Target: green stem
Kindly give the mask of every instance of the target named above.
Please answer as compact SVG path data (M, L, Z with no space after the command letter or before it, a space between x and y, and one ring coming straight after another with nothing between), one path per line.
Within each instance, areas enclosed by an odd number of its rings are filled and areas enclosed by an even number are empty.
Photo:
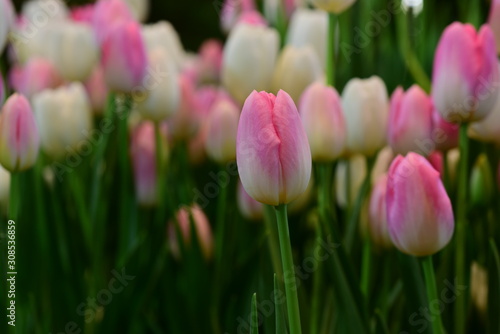
M156 191L158 207L157 208L157 215L156 219L157 227L161 225L164 219L164 212L163 207L165 191L165 176L163 150L162 140L161 135L160 123L155 121L154 125L155 143L155 152L156 172L157 178Z
M456 273L456 285L465 285L465 270L466 240L467 209L466 211L467 198L468 170L469 146L467 132L467 124L465 123L460 125L460 131L459 146L460 150L459 173L457 183L457 204L456 239L455 249L456 253L455 261ZM459 334L463 334L465 329L465 310L466 312L465 298L461 297L456 299L454 319L455 317L455 333Z
M272 211L272 207L264 204L264 222L266 226L266 229L269 234L268 238L268 246L270 250L273 267L275 273L279 282L283 282L283 276L281 260L280 255L279 243L279 239Z
M435 276L433 267L432 256L427 256L422 259L422 265L424 273L429 306L431 309L431 304L435 301L439 300L437 292ZM440 311L431 317L431 323L433 331L433 334L444 334Z
M319 329L320 315L322 309L321 305L322 299L324 293L323 284L323 266L321 262L318 262L318 269L314 272L313 281L312 304L311 309L310 332L311 334L315 334L319 333ZM321 226L318 226L316 239L317 237L316 247L321 247L320 243L323 237Z
M20 204L20 198L19 193L20 193L19 189L20 185L20 174L16 172L12 172L14 173L11 173L10 183L9 206L9 218L14 221L18 219Z
M282 204L275 207L280 242L281 254L283 265L283 271L286 278L285 281L285 286L290 334L301 334L301 324L299 306L297 291L296 279L294 273L294 268L291 243L290 241L287 212L287 204Z
M368 301L369 299L369 285L371 266L371 243L369 239L370 238L367 238L364 243L362 260L361 279L361 291Z
M442 177L443 183L448 194L449 196L451 193L451 184L449 171L448 156L448 151L444 151L443 154L443 173Z
M337 21L337 15L333 13L329 13L329 18L328 16L329 24L328 29L327 52L326 68L327 80L327 84L331 86L335 86L335 28Z

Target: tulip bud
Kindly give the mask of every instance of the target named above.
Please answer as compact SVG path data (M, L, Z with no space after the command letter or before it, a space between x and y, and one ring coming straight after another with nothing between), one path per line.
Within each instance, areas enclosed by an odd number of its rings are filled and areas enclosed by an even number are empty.
M147 49L149 52L159 47L165 48L169 55L174 61L178 70L182 69L185 60L185 52L180 40L179 36L172 24L166 21L162 21L152 24L143 26L142 31L143 38Z
M205 260L211 260L213 253L213 238L210 225L206 216L200 207L196 204L191 207L184 207L177 212L176 217L176 222L185 247L188 248L191 243L191 219L192 221L198 242ZM180 249L177 237L177 229L173 222L170 222L168 228L168 236L170 248L173 255L178 261L181 258Z
M147 61L146 53L138 23L131 21L130 22L116 23L105 39L102 46L102 64L107 84L111 90L122 92L129 92L139 88L146 73Z
M496 102L493 109L483 120L476 122L471 123L468 129L468 136L474 139L484 142L490 142L496 144L497 146L500 145L500 97Z
M44 19L50 18L51 22L59 21L63 21L67 19L69 15L69 10L64 1L60 0L32 0L24 3L22 7L22 14L28 21L33 22L40 22L40 17L44 17Z
M15 94L8 98L2 109L0 116L0 163L6 169L12 172L23 171L32 167L36 162L40 145L40 138L29 102L23 95Z
M198 76L201 81L216 82L219 80L222 65L223 53L223 47L222 43L217 40L210 39L204 42L200 48L199 52L198 69Z
M377 181L380 176L387 174L389 167L393 160L395 155L390 146L386 146L379 152L376 159L372 169L371 176L371 180L372 186Z
M377 76L373 76L367 79L361 79L355 78L350 80L347 84L342 94L342 104L347 132L347 150L351 153L360 153L368 156L373 154L378 150L384 147L386 140L386 133L388 117L388 100L386 87L382 80Z
M392 95L388 123L388 143L396 154L405 154L411 151L416 151L425 156L431 153L426 147L422 147L422 143L428 141L432 141L432 112L433 108L431 100L419 86L414 85L405 93L401 87L398 87Z
M474 261L471 265L471 274L470 278L471 292L471 297L473 305L477 308L479 312L482 317L486 316L488 308L488 272L478 263Z
M100 0L95 3L93 22L93 26L97 41L100 44L105 41L108 36L114 29L115 25L119 25L125 22L133 21L133 16L129 8L123 0Z
M326 46L328 26L328 17L327 13L321 10L316 10L304 8L297 8L293 13L289 25L286 44L300 47L308 45L312 47L317 55L320 63L323 68L326 63Z
M389 233L387 224L386 203L387 181L387 174L383 174L377 179L371 194L369 206L369 231L371 239L375 245L381 248L389 248L393 246Z
M357 0L311 0L311 2L314 6L318 8L332 13L339 14L343 12L353 5L353 3Z
M153 76L145 80L146 98L138 102L138 109L144 118L156 121L161 121L173 115L178 109L181 97L180 89L178 83L178 73L174 61L163 48L158 48L151 51L149 55L149 66L154 69Z
M387 221L391 238L395 246L402 252L410 255L423 256L431 255L439 251L447 245L451 239L454 229L454 218L451 203L438 173L425 158L411 151L406 157L398 156L392 163L388 174L386 202L387 208Z
M178 109L172 117L168 119L169 129L174 139L179 140L183 140L191 138L196 132L198 128L198 123L196 111L197 105L194 83L185 75L181 74L178 79L181 97L179 107Z
M42 147L46 154L55 159L61 159L65 154L68 158L83 147L96 142L91 132L92 127L91 114L91 107L84 89L83 85L79 83L74 83L66 87L62 87L55 90L46 90L38 94L33 97L33 108L38 127L40 134Z
M83 81L90 75L98 60L99 50L91 28L85 24L67 21L51 25L45 35L45 46L43 52L44 57L50 61L56 68L59 74L65 79L69 81Z
M306 46L299 48L289 45L284 48L279 57L273 74L272 83L272 89L276 92L281 89L286 90L297 104L303 91L312 83L322 77L322 66L312 47Z
M246 219L253 220L258 220L262 219L263 215L263 211L264 209L263 204L257 201L250 196L245 190L240 180L237 187L237 199L238 207L241 213Z
M256 200L265 204L276 206L280 204L287 204L298 197L306 190L311 174L311 154L306 134L294 103L290 96L281 89L276 96L270 93L253 91L245 102L239 121L237 137L237 160L240 177L247 193Z
M14 24L15 16L14 8L10 0L0 0L0 54L2 53L6 43L8 35Z
M313 161L332 161L340 157L345 148L345 126L340 99L338 94L334 88L318 82L309 85L303 94L300 101L299 110L304 127L308 137Z
M460 123L480 120L485 118L492 109L498 96L499 71L498 66L495 41L492 31L488 25L483 25L477 34L473 25L455 22L448 26L441 36L435 53L432 86L432 95L436 108L445 120L455 123Z
M52 63L42 58L31 58L24 67L15 67L11 70L10 77L11 86L17 91L31 100L34 95L46 89L55 88L61 84L62 84L62 80Z
M149 10L149 0L123 0L128 6L135 20L139 21L140 22L144 22L147 18L147 17Z
M496 42L497 53L500 53L500 1L496 0L492 0L488 19L488 23L490 26L494 35Z
M98 65L94 69L92 73L85 83L85 88L91 104L94 113L98 114L102 114L106 107L106 103L108 95L108 88L106 84L102 67Z
M93 4L88 4L71 8L70 16L73 21L76 22L82 23L87 25L92 26L94 18L95 12L95 4L91 3Z
M459 128L458 124L451 123L443 119L440 113L439 113L434 106L432 120L433 121L432 140L422 144L430 150L434 147L434 149L441 151L447 151L457 147L458 146Z
M236 104L227 98L221 98L212 106L212 110L208 116L206 123L207 129L207 136L205 144L206 151L211 158L221 164L236 160L236 139L240 114L240 110Z
M7 210L9 204L10 190L10 173L0 165L0 210L4 211Z
M473 206L480 207L487 207L493 197L494 187L493 173L490 166L487 156L483 153L478 156L478 157L472 169L470 179L470 198Z
M143 122L136 127L132 133L130 151L133 168L137 202L143 206L155 206L158 202L157 184L156 155L156 144L154 124L151 122ZM161 131L162 140L165 142L161 147L166 148L166 137ZM163 152L162 157L167 157L168 151Z
M279 38L277 33L274 29L261 26L254 26L247 24L238 24L231 32L225 45L222 69L222 83L228 91L239 103L243 103L253 90L269 90L271 83L272 75L279 47ZM247 50L254 50L259 52L250 52Z
M365 179L367 171L366 164L366 158L362 155L356 154L351 156L350 156L348 160L341 160L337 165L335 173L335 190L337 203L340 207L344 208L353 203L355 200L361 188L364 179ZM350 189L346 189L348 185Z

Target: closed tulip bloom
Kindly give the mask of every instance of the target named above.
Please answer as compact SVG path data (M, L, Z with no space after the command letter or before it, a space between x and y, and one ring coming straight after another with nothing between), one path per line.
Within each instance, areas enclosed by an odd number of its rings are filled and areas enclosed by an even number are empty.
M493 110L483 120L476 122L472 122L468 128L468 136L479 141L493 143L500 147L500 97L495 104Z
M243 103L253 90L269 90L279 47L279 38L277 33L274 29L261 26L255 26L247 24L238 24L231 32L225 45L222 69L222 83L228 91L239 103Z
M108 95L109 90L106 84L102 67L99 65L97 65L92 72L89 78L85 81L84 85L92 107L94 113L98 114L102 114L106 107L106 103Z
M341 160L337 165L335 172L335 190L337 203L340 207L344 208L353 203L355 200L361 188L362 184L367 172L366 161L365 155L355 154L350 156L348 160ZM347 189L348 185L350 189Z
M46 90L38 94L33 97L33 108L41 139L42 148L47 155L53 159L60 159L82 149L82 147L90 141L92 125L91 114L91 107L83 85L79 83L74 83L66 87L62 87L55 90Z
M8 34L13 27L15 18L15 14L11 0L0 0L0 53L2 53L4 48L7 41Z
M432 83L432 96L436 107L445 120L455 123L461 123L480 120L486 117L493 108L498 96L498 88L499 74L495 40L489 25L483 25L477 34L473 25L455 22L448 26L441 36L435 53Z
M189 248L192 241L191 230L191 219L192 219L196 236L198 242L205 260L210 260L213 255L213 237L211 228L208 220L205 214L199 206L195 204L191 207L184 207L176 213L176 220L181 237L182 235L184 247ZM173 255L178 261L181 257L179 243L177 237L177 229L174 222L170 222L168 228L169 245Z
M130 151L134 174L134 180L137 202L142 206L153 206L158 203L157 182L158 181L156 167L156 148L154 124L151 122L143 122L136 127L132 133ZM164 133L161 131L162 139L165 143L162 147L166 147L166 137L163 137ZM166 157L168 152L164 152L163 157Z
M443 152L439 151L433 151L427 158L427 159L435 170L437 171L442 175L444 171L444 159Z
M323 74L322 67L318 58L312 47L306 46L298 48L289 45L284 48L279 57L273 74L272 85L272 89L276 92L281 89L289 93L297 104L303 92L312 82L320 79Z
M208 154L214 161L221 163L226 163L236 159L236 141L240 111L239 107L229 99L225 98L221 98L213 105L210 113L207 117L206 125L207 127L207 137L205 143L205 147Z
M351 7L356 0L311 0L311 2L314 6L318 8L332 13L339 14L343 12L350 7Z
M111 90L121 92L131 92L135 89L142 89L142 81L146 73L147 61L147 57L139 25L132 21L124 23L116 24L103 43L102 50L102 64L107 84Z
M415 153L411 152L406 157L398 156L393 162L388 173L387 192L387 218L390 236L394 244L401 252L415 256L424 256L431 255L439 251L447 245L452 237L454 229L454 218L451 203L438 173L424 157Z
M340 157L345 148L345 123L339 96L335 89L320 82L315 82L308 87L302 95L299 106L299 110L304 127L307 134L313 161L332 161Z
M92 26L95 12L95 4L85 4L87 5L77 6L72 8L70 14L70 16L73 21L83 23Z
M175 140L185 140L190 138L195 135L199 124L197 112L198 102L196 96L195 84L191 81L189 77L184 74L181 74L178 79L178 83L180 88L181 100L178 109L172 117L168 119L170 133Z
M40 138L31 107L27 99L23 95L15 94L8 98L0 114L0 164L6 169L12 172L21 171L31 168L35 163L37 159L40 145Z
M99 44L101 44L114 29L115 25L119 25L125 22L133 21L133 16L129 8L125 2L121 0L100 0L95 3L93 22L94 33Z
M433 124L432 136L432 141L427 143L426 148L427 146L430 152L434 149L442 151L447 151L452 149L458 147L459 129L459 125L446 121L437 110L434 106L432 118Z
M5 211L8 207L9 203L10 191L10 173L0 165L0 209L1 211Z
M378 76L373 76L367 79L361 79L355 78L350 80L347 84L342 94L342 104L347 132L347 150L351 153L358 153L366 155L372 155L378 150L385 146L387 129L389 102L388 104L387 90L384 83Z
M308 45L312 47L317 55L322 67L326 64L326 47L328 24L328 17L327 13L321 10L316 10L304 8L297 8L294 12L291 18L287 34L286 44L298 47L306 46Z
M158 48L151 51L149 55L149 66L155 70L155 73L159 73L158 77L151 77L146 80L144 84L145 92L145 99L138 101L138 109L144 118L155 121L161 121L173 115L178 109L180 102L181 95L180 88L178 84L178 75L175 63L166 50L162 48Z
M387 173L390 166L395 156L393 151L390 146L386 146L379 152L375 161L371 174L371 181L372 185L377 181L379 177Z
M240 117L237 138L237 159L239 174L243 185L248 194L261 203L275 206L289 203L298 197L306 190L311 174L311 154L307 137L294 102L286 92L280 90L276 96L270 93L253 91L245 102Z
M42 58L31 58L24 67L14 66L10 73L10 83L13 88L20 93L30 99L36 94L44 90L58 87L63 81L53 64L49 61Z
M375 245L381 248L389 248L393 245L389 234L387 222L386 207L387 178L387 174L382 174L377 180L372 191L369 204L369 232L371 239Z
M421 143L432 138L432 116L433 106L431 100L419 86L414 85L405 93L400 86L396 89L391 98L388 126L388 143L396 154L405 154L411 151L417 151L426 156L432 152L424 152L421 147Z
M223 53L223 46L221 42L217 40L211 39L204 42L200 48L199 52L198 67L198 76L201 81L216 82L220 79L220 73L222 65Z
M142 31L143 38L147 49L150 51L160 47L164 48L168 53L170 57L174 60L178 70L181 70L185 61L186 54L182 45L179 35L171 23L166 21L160 21L153 24L143 26Z
M241 213L246 219L253 220L259 220L263 218L263 212L264 208L262 203L259 202L254 199L247 193L242 184L239 180L237 188L237 201L238 207Z
M488 19L488 23L490 26L492 30L495 37L496 42L497 52L500 53L500 1L498 0L492 0Z
M72 81L82 81L89 77L93 69L98 61L99 51L97 43L94 38L92 28L85 24L68 21L51 25L45 36L45 47L43 52L46 59L50 60L54 65L59 73L65 80Z
M64 1L60 0L32 0L24 3L22 7L22 14L28 21L33 22L41 22L41 17L48 18L53 22L58 21L63 21L67 19L69 15L69 10ZM43 25L42 23L37 25Z

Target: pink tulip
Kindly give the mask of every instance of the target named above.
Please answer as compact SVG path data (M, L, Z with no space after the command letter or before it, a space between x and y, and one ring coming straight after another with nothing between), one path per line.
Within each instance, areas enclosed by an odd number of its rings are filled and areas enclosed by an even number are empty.
M31 58L24 67L14 66L10 73L10 83L13 88L20 93L30 99L36 94L47 89L56 88L63 83L63 81L52 63L42 58Z
M243 13L251 12L256 10L254 0L225 0L222 6L220 16L221 20L221 24L223 31L228 32L234 27Z
M205 146L208 155L217 162L222 163L226 163L236 159L236 140L238 127L238 123L240 115L240 109L233 101L228 98L219 98L214 104L208 117L206 122L207 130L207 136Z
M211 228L208 219L200 207L196 204L191 207L184 207L177 212L176 217L176 222L178 225L179 232L183 239L184 247L189 248L191 241L191 219L192 219L195 231L202 253L206 260L211 260L213 253L213 238ZM179 243L177 237L177 229L172 221L168 226L169 246L174 257L178 260L181 258Z
M204 42L200 48L199 52L198 69L198 77L203 81L215 82L219 80L221 68L222 67L223 49L222 43L219 40L211 39Z
M243 23L244 23L256 26L262 26L264 27L268 25L267 21L265 19L258 11L254 10L253 11L249 11L244 13L239 17L237 22L238 24Z
M169 129L172 136L175 140L185 140L194 136L198 128L197 110L198 106L195 84L186 73L182 73L179 77L179 85L181 93L181 98L178 110L175 113L172 117L168 119Z
M473 25L455 22L448 26L443 33L438 44L434 60L432 95L436 107L445 120L455 123L460 123L474 121L482 119L491 111L498 95L499 73L496 52L496 44L492 31L488 25L483 25L477 34Z
M443 153L440 151L434 151L434 152L430 154L427 158L433 168L441 174L444 172Z
M100 43L104 42L108 34L114 30L115 25L119 25L125 22L134 21L133 16L126 2L121 0L100 0L94 4L93 26L97 41Z
M422 144L427 140L431 139L432 127L432 112L433 108L431 99L426 94L419 86L414 85L405 92L400 86L395 90L391 98L388 125L388 143L396 154L405 154L411 151L417 151L425 156L431 153L422 148Z
M78 22L84 23L90 25L92 25L94 21L95 9L95 5L93 4L87 4L80 6L74 7L71 9L70 16L73 21Z
M340 99L338 94L334 88L319 82L315 82L308 86L300 98L299 110L304 127L308 137L313 161L332 161L338 158L342 154L345 149L346 141L345 124Z
M115 24L113 28L104 40L102 47L102 64L106 81L110 89L119 92L138 92L142 95L147 87L141 87L142 81L146 73L146 69L148 62L139 24L130 21Z
M7 99L0 115L0 163L6 169L12 172L25 170L31 168L35 163L37 159L40 145L40 139L38 131L31 107L27 99L23 96L16 93Z
M442 151L447 151L457 147L458 146L459 128L458 124L451 123L445 120L438 111L434 108L432 117L433 123L433 144L435 149Z
M106 107L106 103L108 95L108 88L105 81L104 74L103 70L101 66L96 66L90 76L85 83L85 88L93 109L95 113L99 114L103 113Z
M497 50L500 54L500 1L498 0L492 0L488 19L488 23L490 26L492 30L495 37L496 42Z
M237 199L238 207L241 213L246 219L253 220L258 220L262 219L263 215L263 211L264 209L263 204L257 201L250 196L245 190L240 180L237 187Z
M387 174L383 174L377 179L371 194L369 205L369 231L371 239L375 245L381 248L389 248L393 245L389 234L387 222L386 205L387 179Z
M406 157L398 156L391 165L388 175L386 204L388 228L392 241L399 250L405 253L416 256L424 256L431 255L439 251L447 245L452 237L454 229L454 218L451 203L438 173L424 157L415 153L411 152Z
M243 185L248 194L256 200L265 204L272 205L286 204L297 198L306 190L311 174L311 153L306 133L301 122L297 109L291 97L281 89L276 96L270 93L253 91L246 100L240 118L237 136L237 160L240 177Z

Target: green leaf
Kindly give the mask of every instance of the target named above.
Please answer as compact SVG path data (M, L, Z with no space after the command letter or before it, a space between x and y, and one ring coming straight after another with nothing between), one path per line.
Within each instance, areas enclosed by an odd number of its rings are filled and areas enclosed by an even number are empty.
M251 319L250 330L250 334L258 334L258 319L257 304L257 300L256 293L254 293L252 297L251 310Z
M490 248L488 268L489 277L488 278L488 333L496 334L500 332L500 318L498 315L498 311L500 307L500 257L494 240L490 237Z

